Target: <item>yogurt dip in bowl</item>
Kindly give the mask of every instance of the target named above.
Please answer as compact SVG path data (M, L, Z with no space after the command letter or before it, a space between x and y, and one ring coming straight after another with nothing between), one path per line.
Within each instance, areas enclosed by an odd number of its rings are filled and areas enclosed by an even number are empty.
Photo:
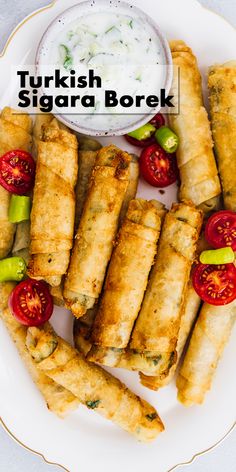
M67 96L68 102L60 101L66 104L65 108L58 104L58 98L53 111L63 123L78 132L95 136L114 135L122 135L143 125L161 108L160 97L160 90L164 91L166 97L171 86L172 74L172 60L168 43L153 20L141 10L129 4L113 0L94 0L80 3L66 10L51 23L43 36L39 45L36 57L36 67L37 75L51 75L53 69L59 71L61 76L68 76L68 86L63 91ZM51 91L55 97L62 93L59 89L51 87ZM41 91L44 95L48 93L43 86Z

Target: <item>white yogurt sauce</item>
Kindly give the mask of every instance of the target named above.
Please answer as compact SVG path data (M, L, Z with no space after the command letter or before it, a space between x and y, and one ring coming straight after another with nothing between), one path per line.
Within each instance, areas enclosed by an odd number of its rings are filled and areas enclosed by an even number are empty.
M139 111L119 106L115 108L107 108L104 104L104 90L116 90L118 97L127 94L132 96L139 95L159 95L160 89L163 85L165 76L163 61L164 55L162 46L152 26L145 21L131 16L109 12L98 12L84 16L65 26L60 35L55 41L50 54L50 62L65 71L75 70L80 75L87 75L89 69L94 69L95 73L102 78L102 89L79 89L71 91L72 94L96 94L96 101L94 109L85 109L79 105L76 109L77 115L73 115L73 123L81 124L81 120L86 121L86 125L98 130L106 127L111 131L121 127L128 126L134 122L134 116L127 113L150 113L150 109L144 102ZM82 119L79 113L86 113Z

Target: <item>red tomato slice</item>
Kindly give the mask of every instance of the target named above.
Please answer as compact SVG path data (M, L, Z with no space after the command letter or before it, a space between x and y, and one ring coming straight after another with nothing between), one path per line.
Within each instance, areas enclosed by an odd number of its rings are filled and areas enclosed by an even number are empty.
M202 300L210 304L215 305L225 305L233 301L236 297L236 269L234 264L217 265L210 265L198 263L193 271L193 285L195 290Z
M35 163L32 157L28 152L20 150L12 150L0 157L0 184L8 191L15 194L20 195L24 195L28 193L32 188L34 183L35 173Z
M139 140L126 134L125 137L128 142L133 145L138 147L145 148L151 145L152 144L156 143L155 134L154 132L154 135L144 140ZM158 113L148 122L157 128L155 129L157 129L164 125L165 124L165 120L164 116L160 113Z
M220 248L228 246L231 246L234 251L236 251L236 213L232 211L228 210L223 210L214 214L208 219L205 230L205 235L207 242L215 248Z
M157 114L151 119L149 123L156 127L156 129L160 128L161 126L165 125L165 120L164 116L160 113Z
M53 310L53 300L48 287L44 281L39 281L31 279L27 279L27 280L20 282L13 290L9 298L9 306L12 313L21 324L28 326L39 326L46 322L51 317Z
M146 181L152 185L160 188L169 186L177 180L178 176L178 170L175 155L167 153L156 143L143 150L140 157L139 161L140 167L140 171L143 177Z

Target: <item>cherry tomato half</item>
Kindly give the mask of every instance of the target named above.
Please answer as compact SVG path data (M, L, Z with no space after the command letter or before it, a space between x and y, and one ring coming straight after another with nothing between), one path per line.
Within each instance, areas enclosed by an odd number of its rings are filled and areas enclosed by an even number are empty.
M162 126L165 125L165 120L164 116L160 113L157 114L151 119L149 123L156 127L156 129L158 129Z
M152 144L156 143L155 134L155 132L151 137L144 140L139 140L126 134L125 137L128 142L133 145L138 147L145 148L151 145ZM148 122L157 128L155 129L157 129L164 125L165 124L165 120L164 116L160 113L158 113Z
M199 263L196 266L193 271L193 285L195 290L202 300L210 304L215 305L225 305L233 301L236 297L236 269L234 264L216 265L207 265Z
M32 157L28 152L20 150L12 150L0 157L0 184L8 191L15 194L20 195L24 195L28 193L32 188L34 183L35 173L35 163Z
M53 300L48 287L44 281L37 281L30 278L19 283L13 290L9 298L9 307L12 313L21 324L28 326L38 326L43 324L51 317L53 310Z
M208 219L205 230L205 235L207 242L215 248L220 248L228 246L231 246L234 251L236 251L236 213L232 211L228 210L223 210L214 214Z
M178 176L178 170L175 155L167 153L156 143L143 150L140 157L139 161L140 167L140 171L143 177L148 183L152 185L160 188L169 186L177 180Z

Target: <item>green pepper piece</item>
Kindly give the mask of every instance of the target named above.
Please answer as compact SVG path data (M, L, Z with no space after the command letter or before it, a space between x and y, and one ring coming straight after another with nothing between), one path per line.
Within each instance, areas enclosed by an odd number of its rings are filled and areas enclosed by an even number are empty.
M203 264L211 264L215 265L226 264L234 262L235 256L234 257L234 252L231 247L224 247L226 248L222 248L213 250L206 250L201 253L200 258L200 262Z
M161 126L155 133L155 137L160 146L167 152L169 153L173 153L177 150L179 142L179 138L178 137L169 127L165 126Z
M141 127L127 134L130 136L140 141L143 140L150 138L154 133L155 133L156 129L152 124L148 123Z
M25 262L23 258L19 257L9 257L11 258L7 258L0 260L0 282L15 281L21 281L24 277L25 276L27 267Z
M11 201L10 202L8 218L11 223L18 223L22 221L29 220L30 216L31 202L31 200L29 196L24 196L14 195L14 193L11 197Z

